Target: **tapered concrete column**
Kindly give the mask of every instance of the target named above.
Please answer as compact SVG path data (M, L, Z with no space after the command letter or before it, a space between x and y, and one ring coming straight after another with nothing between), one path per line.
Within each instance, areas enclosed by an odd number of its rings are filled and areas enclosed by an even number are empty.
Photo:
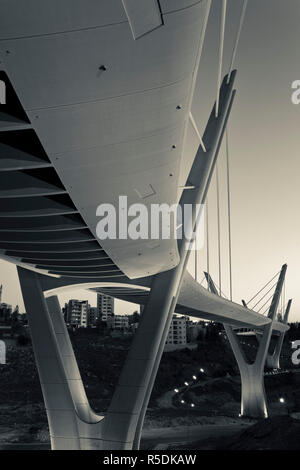
M90 409L66 327L61 312L57 297L53 296L46 301L39 282L39 274L19 267L18 272L25 306L28 317L34 352L42 389L48 419L51 442L51 449L59 450L99 449L101 445L101 434L102 416L98 416Z
M287 265L283 265L281 270L268 315L271 321L263 328L263 334L259 343L257 354L254 362L250 364L247 359L237 336L231 325L224 324L224 328L231 346L240 371L242 392L241 393L241 415L249 417L268 417L266 395L265 390L263 373L272 333L273 323L277 309L286 273ZM218 296L217 290L209 274L205 274L210 290Z
M169 295L166 276L165 282L160 284L156 277L156 285L152 286L150 298L145 309L123 368L104 423L103 434L105 441L103 444L103 449L119 449L128 450L132 448L140 415L146 395L150 393L149 389L149 385L156 361L160 361L160 357L158 357L160 343L166 323L173 313L176 303L175 288L174 284Z
M270 340L271 324L265 327L262 340L254 363L250 364L247 360L238 338L232 327L229 325L223 325L231 346L240 371L241 379L241 415L251 417L267 417L267 404L263 374L267 349Z
M18 273L25 306L28 318L33 347L47 413L52 449L69 449L76 450L80 449L80 445L77 424L77 418L64 367L61 358L54 328L49 314L44 296L39 281L39 276L37 273L18 267Z
M127 450L132 448L139 420L144 421L141 411L146 409L163 350L163 342L175 308L180 288L190 252L191 240L182 240L179 244L180 262L174 269L154 275L147 304L137 332L135 336L106 416L100 416L98 422L94 422L94 415L88 408L79 373L59 310L57 299L49 299L50 315L45 301L38 274L18 267L25 306L30 318L35 354L46 405L53 448L60 449L70 448L77 449L81 448L90 449L94 448ZM194 185L193 195L188 191L184 191L179 204L203 204L210 182L234 97L233 85L236 74L233 70L228 84L225 76L220 90L219 113L216 118L214 106L203 136L206 152L200 144L187 183ZM196 220L194 213L188 225L194 230Z
M267 366L270 368L276 369L280 369L280 357L283 343L285 334L286 333L282 332L277 337L275 341L276 341L274 350L272 354L268 353L267 358ZM292 301L292 299L289 299L285 312L285 313L283 320L283 324L287 324Z
M173 315L169 315L165 325L157 356L155 362L152 372L148 387L145 395L142 408L139 417L136 429L133 445L133 450L138 450L140 447L140 445L142 430L146 413L149 402L155 381L160 363L161 358L164 350Z
M80 419L87 423L94 423L99 421L99 416L95 413L94 413L90 407L82 381L73 349L64 319L61 310L57 296L51 296L46 299L48 310L53 326L60 353L65 371L66 378L76 411L76 412Z

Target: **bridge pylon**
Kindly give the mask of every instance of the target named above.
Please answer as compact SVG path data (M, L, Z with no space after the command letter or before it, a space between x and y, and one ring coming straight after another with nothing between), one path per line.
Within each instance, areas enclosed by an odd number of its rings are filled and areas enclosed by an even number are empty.
M281 332L280 331L279 336L276 337L275 342L275 347L272 353L268 353L266 362L267 366L268 367L274 369L280 369L280 357L283 343L285 334L285 332ZM286 308L283 320L283 324L287 324L290 310L292 302L292 299L289 299Z
M282 267L270 307L268 316L271 320L263 329L263 333L259 344L255 360L251 363L247 358L233 327L225 323L224 328L236 360L239 368L241 379L241 411L240 415L244 417L263 418L268 417L267 402L263 374L270 343L274 321L286 273L287 266L285 263ZM209 274L205 273L209 288L214 294L219 295L215 285Z
M46 299L42 289L40 279L41 275L33 271L18 267L18 273L25 306L28 318L33 347L46 409L50 434L51 446L53 450L83 450L101 449L101 432L104 416L98 415L91 409L86 395L69 336L60 307L57 296L53 296Z
M95 414L90 407L86 396L67 331L62 318L57 298L52 298L46 301L44 294L43 275L18 266L18 273L25 306L28 316L34 351L46 407L51 439L52 449L73 449L130 450L138 447L145 414L161 358L172 317L175 310L190 252L192 241L183 239L178 242L180 262L173 269L155 274L152 278L149 296L138 328L133 340L109 406L104 416ZM187 182L194 187L194 191L183 191L180 201L180 205L189 204L203 204L209 187L235 94L233 88L236 71L232 71L228 81L226 75L220 88L218 117L215 116L216 103L213 107L203 135L206 151L199 145ZM188 222L194 231L196 219L195 213Z

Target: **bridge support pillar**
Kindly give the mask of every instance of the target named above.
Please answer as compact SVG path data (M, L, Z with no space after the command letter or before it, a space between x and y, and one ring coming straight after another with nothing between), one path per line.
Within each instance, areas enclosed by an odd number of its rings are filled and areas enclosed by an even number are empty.
M262 339L260 343L258 352L255 360L252 364L248 362L238 338L233 328L229 325L223 325L239 368L241 379L241 416L244 416L256 418L264 418L268 417L266 395L264 385L263 375L266 355L271 335L271 324L265 327Z
M39 274L18 266L18 273L25 306L28 318L33 347L48 419L51 443L51 449L56 450L100 449L100 428L103 417L95 414L90 408L81 379L71 343L61 312L57 297L55 296L45 299L39 280Z
M130 449L139 447L140 434L146 410L163 350L166 337L176 304L183 276L189 256L190 241L182 240L179 244L179 264L170 271L159 273L154 276L148 300L141 321L122 371L121 375L104 422L105 449ZM231 76L228 85L225 76L220 92L220 103L219 114L216 119L214 106L203 136L203 141L208 152L203 151L200 144L187 180L195 189L194 193L184 191L179 204L203 204L206 196L231 108L234 97L233 84L235 76L235 71ZM194 229L196 221L195 214L186 226Z
M133 450L139 450L140 446L141 435L145 417L148 405L151 395L155 381L159 366L160 362L164 349L170 327L172 319L172 315L168 315L168 316L160 343L157 355L156 356L150 380L145 395L142 408L140 412L135 434L133 445Z
M137 434L137 446L139 445L140 435L144 416L150 396L177 298L179 281L184 264L179 270L163 273L155 278L150 297L121 375L106 416L97 416L90 408L84 389L67 330L60 309L57 297L53 296L46 300L41 287L38 273L18 267L18 271L24 302L28 317L34 352L39 374L48 419L52 450L61 450L99 449L106 450L131 450Z
M177 285L173 282L168 286L170 276L174 278L174 272L167 272L155 277L147 304L144 310L139 327L135 335L120 377L104 422L103 434L105 438L102 449L117 449L128 450L139 445L140 436L145 410L145 399L149 397L152 390L150 383L155 380L152 374L157 367L161 358L161 343L166 325L170 323L176 305L177 293Z
M94 415L88 407L86 397L82 395L81 380L77 366L73 362L73 354L70 344L66 338L62 319L57 320L58 304L56 299L48 300L49 309L54 313L52 318L45 301L38 273L19 268L18 270L25 306L28 313L34 348L48 416L52 445L56 449L72 448L76 449L129 450L139 445L141 428L163 350L166 337L176 304L191 248L192 240L180 239L179 248L179 263L171 270L156 274L153 278L148 300L138 329L135 335L108 410L105 417ZM206 151L199 145L188 179L188 184L194 186L194 191L183 191L180 201L182 207L186 204L200 205L204 203L235 94L233 87L236 72L232 71L228 84L225 76L220 90L219 111L217 118L214 105L203 136ZM185 221L189 230L194 230L196 222L196 214L191 214L191 220Z
M240 343L239 339L232 326L224 323L224 328L239 368L241 379L241 416L257 418L263 418L268 416L266 395L265 391L263 374L271 338L273 325L286 273L287 266L285 263L282 267L269 311L268 317L272 320L263 329L263 333L258 346L256 357L252 364L248 361ZM205 273L209 288L212 292L218 295L217 290L209 274Z
M274 369L280 369L280 357L283 343L285 334L284 332L281 332L277 338L276 337L276 342L275 347L273 353L268 353L267 358L267 367ZM292 301L292 299L289 299L285 312L283 321L286 325L287 323Z

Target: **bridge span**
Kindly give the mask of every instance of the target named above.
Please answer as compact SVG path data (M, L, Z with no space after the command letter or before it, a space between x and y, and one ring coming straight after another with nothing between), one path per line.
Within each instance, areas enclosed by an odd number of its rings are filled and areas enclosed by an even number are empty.
M199 285L186 270L192 241L161 237L152 244L149 240L97 239L97 207L101 202L116 205L119 195L126 195L131 204L143 203L149 210L154 203L204 205L235 96L234 83L237 72L231 67L221 83L226 3L222 2L217 96L202 136L190 112L211 3L210 0L103 0L26 1L11 0L0 5L0 79L5 82L7 100L0 113L0 258L16 264L28 319L49 425L52 449L138 449L145 414L174 311L224 323L243 376L242 413L254 416L265 416L267 411L261 371L264 365L272 331L283 334L289 327L275 318L286 269L282 267L268 317L223 298ZM106 415L97 415L89 405L57 297L58 293L75 285L145 305L143 317L132 344ZM236 343L234 329L242 327L262 330L257 368L246 367ZM183 187L180 181L180 168L187 149L187 130L192 127L197 133L200 142ZM197 218L192 214L188 222L193 229Z

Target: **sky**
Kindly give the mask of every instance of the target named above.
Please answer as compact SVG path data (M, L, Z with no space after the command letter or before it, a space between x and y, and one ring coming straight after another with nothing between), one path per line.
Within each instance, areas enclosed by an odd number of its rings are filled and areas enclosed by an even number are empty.
M291 85L294 80L300 80L300 50L299 46L300 0L249 0L235 64L238 71L235 86L237 93L228 125L230 168L233 300L240 302L242 298L248 300L280 269L283 262L288 264L286 283L286 299L294 298L289 321L300 321L299 269L300 263L300 219L298 215L300 196L299 176L300 172L300 105L293 104L291 100L292 91ZM218 41L221 0L213 0L192 108L193 114L200 132L204 130L217 90ZM227 296L229 292L228 232L227 216L225 149L223 144L219 158L219 169L221 204L221 241L222 289ZM227 73L243 0L228 0L223 63L223 74ZM15 266L0 260L0 282L4 284L3 301L13 304L19 304L21 311L24 309ZM216 188L214 179L208 196L210 231L210 273L219 284L216 215ZM96 295L83 290L76 290L59 296L61 305L70 298L88 299L92 305L96 305ZM191 162L196 141L192 139L183 158L183 174ZM116 301L116 313L130 313L137 309L136 305ZM206 269L206 247L197 254L199 271ZM193 272L193 258L188 267Z

